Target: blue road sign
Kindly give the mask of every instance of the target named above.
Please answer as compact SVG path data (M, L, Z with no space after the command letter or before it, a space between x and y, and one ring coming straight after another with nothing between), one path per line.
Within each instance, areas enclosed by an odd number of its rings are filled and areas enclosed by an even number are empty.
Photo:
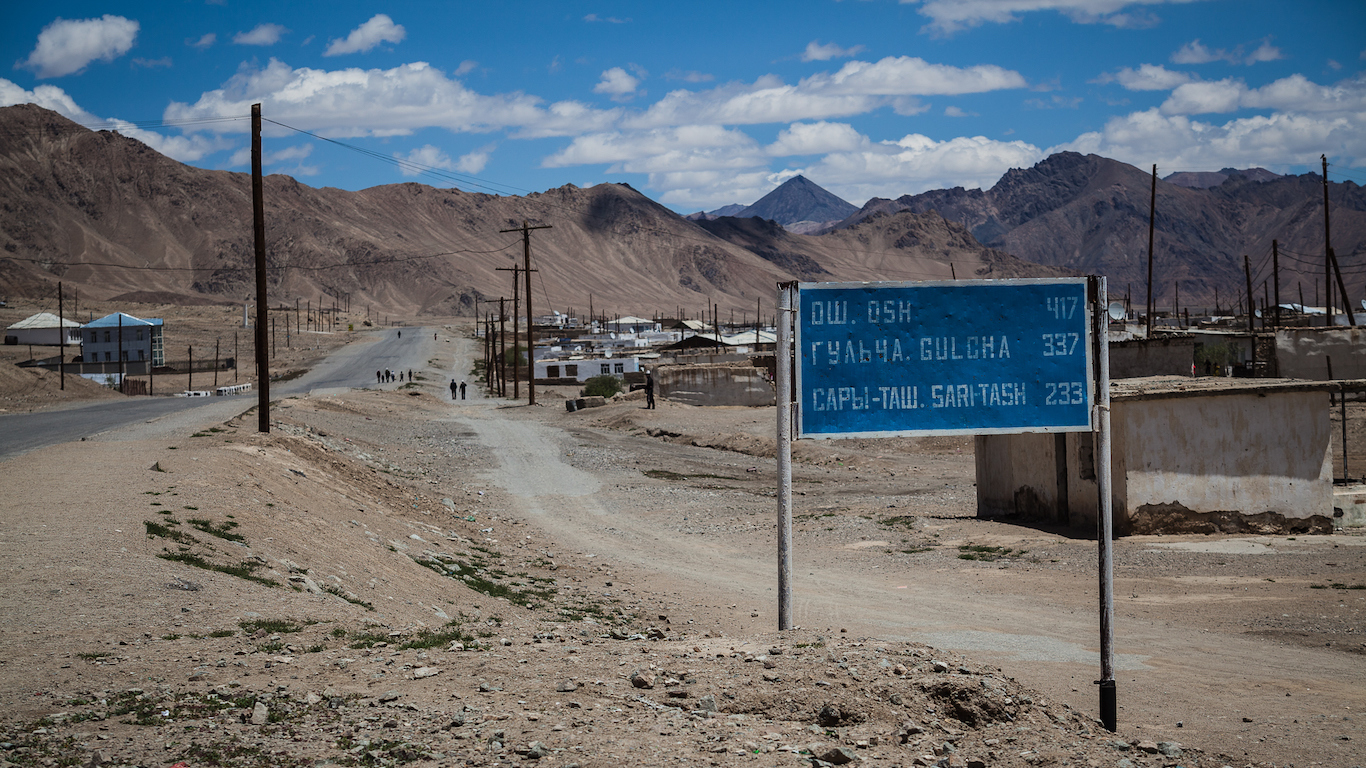
M803 283L798 286L796 336L799 437L846 437L1086 431L1091 430L1092 366L1086 278L862 283Z

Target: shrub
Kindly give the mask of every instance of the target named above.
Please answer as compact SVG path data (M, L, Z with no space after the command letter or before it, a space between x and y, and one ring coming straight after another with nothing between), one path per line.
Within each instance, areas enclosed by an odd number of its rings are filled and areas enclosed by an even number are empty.
M587 380L581 393L583 397L596 396L609 398L621 391L621 381L613 375L598 375Z

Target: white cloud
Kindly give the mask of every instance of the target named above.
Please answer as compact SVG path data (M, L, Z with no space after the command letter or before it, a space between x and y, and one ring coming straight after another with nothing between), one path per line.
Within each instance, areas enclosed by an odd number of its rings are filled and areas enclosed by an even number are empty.
M715 79L713 75L696 71L687 71L674 69L664 74L663 77L668 80L678 80L693 83L710 82Z
M1136 70L1126 67L1113 74L1105 74L1096 80L1101 83L1117 82L1127 90L1136 91L1170 90L1192 81L1192 76L1186 73L1170 70L1160 65L1143 64Z
M1320 154L1325 152L1348 165L1354 165L1366 157L1366 134L1359 127L1366 119L1366 112L1350 115L1273 113L1269 115L1240 118L1219 124L1196 121L1182 115L1165 115L1156 108L1112 118L1101 131L1087 133L1070 142L1048 151L1069 150L1099 154L1143 167L1155 162L1162 168L1174 169L1187 168L1251 167L1284 168L1294 165L1315 165Z
M599 22L619 24L629 23L632 19L607 16L608 17L601 17L594 13L590 13L583 17L583 20L590 23Z
M1221 61L1236 65L1250 65L1255 63L1278 60L1284 58L1280 49L1270 44L1269 40L1264 40L1251 54L1245 54L1245 45L1240 45L1230 50L1222 49L1211 49L1196 39L1184 45L1170 56L1170 61L1179 64L1202 64Z
M864 50L864 46L856 45L850 48L844 48L832 42L822 45L813 40L807 46L801 57L803 62L818 61L825 61L836 58L846 58L854 56Z
M928 30L943 34L948 34L986 23L1006 23L1020 21L1018 14L1043 11L1057 11L1076 23L1103 23L1118 27L1150 27L1158 21L1145 6L1193 2L1199 0L922 0L901 0L902 3L920 3L919 13L931 19ZM1137 7L1135 11L1125 12L1130 7Z
M1366 75L1360 75L1329 86L1317 85L1298 73L1275 81L1260 88L1249 88L1243 81L1229 78L1218 81L1190 83L1177 87L1159 109L1166 115L1190 114L1225 113L1243 109L1271 109L1295 112L1352 114L1366 111Z
M350 68L332 71L304 68L295 69L273 57L265 68L242 70L218 89L204 93L194 104L172 102L163 113L166 120L187 120L218 117L238 117L249 114L251 103L261 102L264 115L283 123L334 137L407 135L420 128L438 127L457 132L485 132L514 127L522 138L572 135L608 129L619 113L592 109L576 102L559 102L546 106L542 99L519 92L483 96L422 61L387 69ZM192 130L239 132L246 130L240 121L192 126Z
M875 62L850 61L834 73L817 73L792 86L769 74L751 84L733 83L704 91L679 90L671 92L643 112L626 119L625 126L631 128L649 128L693 122L736 125L817 120L861 114L885 106L891 106L901 114L915 114L926 108L911 97L923 95L953 95L1023 87L1027 84L1022 75L990 64L963 68L934 64L912 57L888 57Z
M469 174L476 174L482 171L490 158L490 150L482 149L466 154L454 161L440 148L428 144L412 150L405 155L395 153L394 157L404 162L399 169L403 176L416 176L429 169L453 170Z
M248 32L239 33L233 37L233 42L240 45L247 45L268 46L277 43L282 35L290 30L280 25L271 23L263 23Z
M127 52L133 45L140 28L139 22L122 17L107 14L100 18L76 20L56 19L39 33L36 46L22 66L35 72L38 78L59 77L83 71L85 67L95 60L111 61Z
M614 67L602 72L601 79L593 88L594 92L608 95L614 100L626 100L634 96L640 82L638 78L628 73L622 67Z
M952 105L945 108L944 115L948 117L974 117L978 116L978 113L972 112L967 112L956 106L952 106Z
M751 168L763 165L768 159L753 139L743 132L716 125L689 125L643 131L598 133L577 137L567 147L545 159L543 167L563 167L577 165L610 164L609 172L655 173Z
M210 33L205 34L197 40L191 41L187 41L187 45L200 49L206 49L214 45L217 39L216 33Z
M478 67L478 62L471 60L465 60L461 62L453 73L454 76L462 76L474 70Z
M930 189L960 186L971 188L989 187L1011 168L1029 167L1047 155L1036 147L1023 141L1003 142L980 136L956 138L940 141L918 134L910 134L899 140L879 142L856 151L831 153L809 168L809 173L822 179L822 184L851 202L862 202L873 196L892 197L920 192Z
M406 29L401 25L395 24L387 14L377 14L354 30L344 39L332 39L323 56L335 56L361 52L367 52L384 42L396 44L402 41L406 35Z
M833 123L821 121L814 123L795 123L780 132L776 140L764 149L770 155L779 157L798 155L812 155L840 151L851 151L869 145L869 140L847 123Z

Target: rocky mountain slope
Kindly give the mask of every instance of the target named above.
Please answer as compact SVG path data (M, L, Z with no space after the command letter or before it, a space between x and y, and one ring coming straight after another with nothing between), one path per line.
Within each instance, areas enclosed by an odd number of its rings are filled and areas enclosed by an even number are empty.
M271 302L350 296L353 308L369 305L393 314L470 314L478 297L511 296L512 273L496 271L522 261L520 234L500 232L528 223L553 227L532 234L534 304L538 311L594 308L643 315L681 311L694 317L710 304L741 310L772 301L775 283L815 275L837 280L901 280L950 275L996 274L1018 276L1054 273L986 248L938 217L913 214L865 223L830 239L790 237L779 231L722 236L659 205L626 185L604 184L584 190L571 185L521 197L503 197L406 183L352 192L333 188L314 189L286 176L272 175L264 179ZM254 293L250 179L247 174L195 169L164 157L138 141L110 132L92 132L36 105L0 108L0 291L18 295L52 295L59 279L95 300L135 294L140 300L237 302Z
M1130 290L1135 304L1141 306L1145 297L1151 175L1138 168L1099 156L1059 152L1029 169L1011 169L991 190L944 189L889 200L876 197L835 229L854 227L876 215L902 211L939 214L966 227L978 241L1030 261L1109 276L1112 294ZM1264 294L1262 283L1272 278L1272 239L1280 241L1281 301L1298 301L1299 288L1311 304L1322 294L1323 266L1322 177L1314 174L1268 178L1269 173L1231 173L1222 182L1205 190L1158 180L1154 252L1154 293L1159 307L1169 307L1179 280L1182 305L1197 301L1213 305L1216 291L1224 308L1246 292L1242 255L1250 256L1255 294L1260 304ZM1330 182L1332 238L1351 296L1359 299L1366 284L1366 192L1354 182Z

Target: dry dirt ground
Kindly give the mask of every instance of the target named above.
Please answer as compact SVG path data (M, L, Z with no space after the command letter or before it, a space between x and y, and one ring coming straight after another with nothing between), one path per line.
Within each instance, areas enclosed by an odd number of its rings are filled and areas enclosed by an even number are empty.
M256 434L254 415L189 425L181 415L30 453L0 464L0 758L16 765L261 766L364 765L790 766L853 761L884 766L1352 766L1366 763L1361 711L1366 705L1366 537L1138 536L1116 542L1119 733L1097 725L1095 543L1066 533L974 519L971 442L957 439L800 443L796 451L795 630L778 633L772 409L700 409L665 402L647 412L637 398L567 414L563 389L539 388L536 408L481 397L453 403L442 387L421 382L410 389L283 400L272 411L272 433ZM455 337L428 379L468 376L474 341Z

